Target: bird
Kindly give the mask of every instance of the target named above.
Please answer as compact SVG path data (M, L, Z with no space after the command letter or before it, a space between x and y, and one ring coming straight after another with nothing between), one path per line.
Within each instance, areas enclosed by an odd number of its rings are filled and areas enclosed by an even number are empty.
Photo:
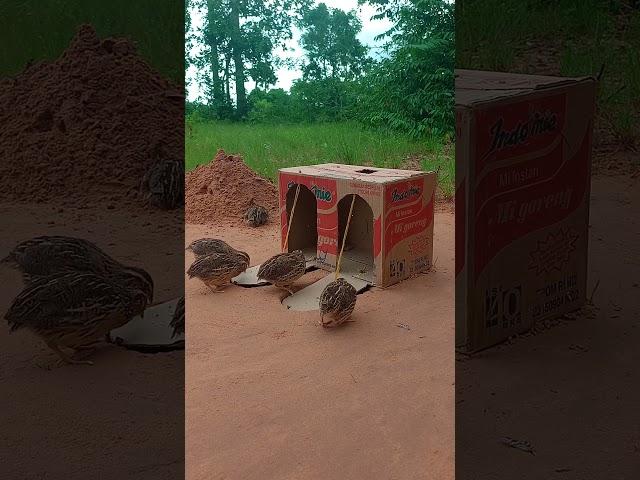
M232 247L227 243L222 240L214 238L203 238L192 241L186 248L186 251L191 251L196 257L200 257L215 253L234 253L238 251Z
M251 205L245 213L244 218L247 224L252 227L258 227L267 223L268 219L268 211L264 207L257 205Z
M60 236L39 236L22 242L15 247L0 263L18 269L22 273L24 282L28 283L39 278L62 272L82 271L98 273L104 273L123 266L90 241L74 237Z
M326 285L322 292L319 300L320 318L320 323L324 328L335 327L344 323L349 319L355 307L357 294L356 289L348 282L344 278L340 277Z
M149 154L151 164L145 173L140 183L140 191L146 194L146 199L152 205L158 208L166 210L171 210L184 204L184 188L185 184L184 163L177 159L170 159L165 147L160 143L156 143L151 150Z
M249 255L245 252L238 251L233 253L213 253L209 255L198 257L189 268L187 272L189 278L198 278L210 289L214 292L218 292L224 286L234 277L245 271L248 267L249 263Z
M59 273L82 272L91 273L111 277L124 283L132 288L138 288L147 294L149 305L152 301L154 286L152 277L142 268L124 265L111 257L90 241L80 238L64 236L39 236L22 242L15 247L0 263L20 271L26 285Z
M285 290L293 295L293 292L290 287L294 282L304 275L306 271L306 260L301 250L294 250L293 252L277 254L263 263L258 270L257 276L259 280L264 280L276 286Z
M183 204L184 200L184 167L182 163L174 160L169 160L163 159L157 161L148 169L143 178L141 189L146 192L146 199L154 206L166 210L171 210Z
M183 295L180 299L176 305L173 317L170 323L170 325L173 329L172 339L185 333L185 299Z
M142 291L130 288L104 276L85 272L65 272L38 279L30 284L16 297L5 315L11 333L21 329L28 329L43 339L45 343L67 363L92 365L93 362L74 359L62 348L70 348L76 351L93 349L94 344L104 339L108 332L127 323L134 317L139 315L143 317L147 302L147 294Z

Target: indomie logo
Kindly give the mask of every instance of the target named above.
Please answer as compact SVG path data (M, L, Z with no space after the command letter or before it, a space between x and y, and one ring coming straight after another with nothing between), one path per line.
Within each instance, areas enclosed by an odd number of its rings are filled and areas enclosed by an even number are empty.
M556 130L557 126L557 115L548 111L543 114L536 112L531 115L528 120L521 122L514 128L510 130L504 128L504 119L500 117L491 128L490 133L493 138L489 153L506 148L520 145L526 142L528 138L544 134Z
M414 196L418 196L420 193L420 188L416 186L410 186L407 190L399 192L395 189L392 193L392 202L396 202L400 201L405 200Z
M332 195L330 191L316 185L313 185L311 189L318 200L326 202L331 202L332 200Z

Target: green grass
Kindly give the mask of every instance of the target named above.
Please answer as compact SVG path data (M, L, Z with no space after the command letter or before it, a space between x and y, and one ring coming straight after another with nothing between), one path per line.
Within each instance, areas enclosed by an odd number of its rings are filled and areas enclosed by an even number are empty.
M199 164L208 163L220 147L229 153L240 154L251 168L263 177L275 180L279 168L322 163L338 163L393 168L419 168L436 171L443 194L449 198L453 195L455 171L452 145L446 145L439 139L416 140L400 134L366 129L354 123L303 124L291 125L241 124L216 122L192 122L192 135L187 127L185 153L186 169L190 170Z
M532 42L548 44L550 39L556 39L561 46L559 71L565 76L597 75L604 63L606 69L600 85L599 106L599 121L605 123L624 142L633 143L640 135L638 125L640 106L640 60L637 53L640 49L640 12L624 7L623 0L523 0L519 2L500 0L467 0L458 4L456 28L456 60L458 67L463 68L531 73L525 65L518 65L517 59L530 47ZM616 16L623 11L629 23L627 29L620 29Z
M174 81L182 84L184 73L184 9L183 2L172 0L112 0L101 2L88 2L84 0L17 0L0 2L0 37L3 47L0 51L0 77L18 74L30 60L54 60L65 50L80 24L89 23L93 25L100 36L122 36L130 38L137 44L139 53L157 70Z

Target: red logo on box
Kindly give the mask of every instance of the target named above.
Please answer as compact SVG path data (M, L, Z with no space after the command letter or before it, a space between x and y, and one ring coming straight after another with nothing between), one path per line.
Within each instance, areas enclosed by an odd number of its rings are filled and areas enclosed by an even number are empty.
M564 124L565 114L566 94L560 94L552 96L505 105L500 105L478 111L475 118L475 126L477 142L476 151L476 175L480 174L489 163L519 156L525 154L542 150L561 138L561 132Z

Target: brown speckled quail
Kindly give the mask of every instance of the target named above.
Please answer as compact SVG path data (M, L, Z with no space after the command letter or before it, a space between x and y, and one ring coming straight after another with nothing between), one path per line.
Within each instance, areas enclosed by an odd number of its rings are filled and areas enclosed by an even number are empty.
M82 272L111 277L115 276L128 287L143 290L148 295L148 303L152 303L154 286L152 278L144 269L125 265L115 260L90 241L79 238L63 236L39 236L23 242L16 246L0 263L18 269L22 274L23 280L26 285L47 277L64 273Z
M166 210L171 210L184 204L184 167L183 162L163 159L155 162L146 173L143 179L141 188L146 194L146 199L155 207Z
M128 288L115 279L111 279L91 273L65 273L39 279L27 286L15 299L5 315L11 332L25 328L31 330L43 339L47 345L61 357L65 362L75 364L93 364L89 361L75 360L61 349L65 347L77 350L91 350L95 343L104 339L108 332L125 324L138 315L143 315L147 302L147 295L140 290Z
M176 306L173 317L169 325L173 328L172 338L178 337L180 335L184 334L185 330L185 298L181 297Z
M80 271L98 273L104 273L121 267L122 265L112 258L91 242L78 238L62 236L39 236L18 244L0 263L20 270L26 283L57 273Z
M203 238L195 240L188 245L186 249L187 251L191 251L196 257L200 257L212 254L213 253L234 253L238 251L222 240L214 238Z
M247 224L252 227L258 227L267 223L268 219L268 211L264 207L257 205L251 205L245 213L244 218Z
M140 186L140 190L145 196L151 205L164 210L170 210L178 207L184 205L184 193L185 181L184 162L176 159L172 159L168 157L166 150L161 143L157 143L150 152L151 164L141 181Z
M248 268L249 262L249 256L244 252L238 252L234 253L215 253L197 258L190 267L187 272L190 278L198 278L208 287L214 292L218 292L220 288L227 285L233 277L237 276Z
M323 327L334 327L342 324L349 319L355 307L357 295L356 289L343 278L338 278L327 285L322 292L319 301L320 317L320 322Z
M260 267L257 275L258 279L266 281L293 294L293 292L290 287L293 283L304 275L306 271L306 260L301 250L296 250L290 253L283 253L275 255L263 263Z

